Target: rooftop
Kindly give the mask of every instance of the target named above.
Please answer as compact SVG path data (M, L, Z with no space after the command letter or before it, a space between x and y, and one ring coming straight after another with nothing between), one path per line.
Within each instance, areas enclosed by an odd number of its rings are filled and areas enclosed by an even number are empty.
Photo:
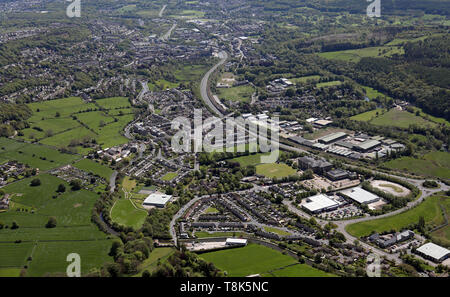
M353 188L341 191L342 194L361 204L368 203L370 203L378 200L379 198L378 196L369 192L365 190L360 187L356 187L354 188Z
M302 206L309 210L309 211L314 212L319 210L328 208L333 207L338 205L338 203L331 199L327 196L323 194L320 194L315 196L307 198L310 202L303 204Z
M417 251L421 253L431 257L438 260L444 257L448 254L450 253L450 250L440 246L433 243L426 243L417 249Z

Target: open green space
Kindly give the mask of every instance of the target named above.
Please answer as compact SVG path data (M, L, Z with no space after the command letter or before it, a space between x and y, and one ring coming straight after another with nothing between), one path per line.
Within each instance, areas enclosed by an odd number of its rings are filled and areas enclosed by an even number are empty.
M414 124L422 126L427 126L432 127L436 126L436 124L425 119L412 113L403 110L399 110L394 108L386 112L381 114L377 117L373 118L369 123L380 126L390 126L402 128L407 128L411 125Z
M237 162L239 163L241 167L246 167L248 166L261 164L261 157L270 155L270 153L254 153L256 154L252 154L235 158L230 160L232 162Z
M279 277L336 277L335 275L319 270L306 264L300 264L300 263L281 269L272 271L272 272L264 274L261 276L274 277L272 276Z
M136 209L130 199L121 199L116 202L111 210L111 217L113 221L119 224L126 226L132 227L137 230L142 226L147 216L147 212L141 209Z
M161 179L164 181L170 181L177 177L178 175L178 173L176 172L169 172L165 174Z
M316 86L317 88L328 87L341 85L343 83L340 81L331 81L327 82L317 83Z
M245 247L218 251L200 254L199 256L207 261L214 263L215 266L222 270L227 272L227 276L234 277L242 277L250 275L259 274L264 275L274 270L286 267L286 266L296 264L297 260L280 252L265 246L254 244L249 244ZM304 269L302 273L298 270L294 271L300 274L299 276L325 276L318 270L311 267L299 267ZM293 274L292 270L289 274Z
M0 138L0 163L3 163L7 161L15 160L21 163L26 164L34 168L38 168L41 170L48 170L59 167L72 162L79 158L79 156L61 153L58 151L43 145L24 143L5 138Z
M232 101L249 102L251 101L251 97L254 92L254 88L250 85L241 85L243 86L239 86L227 88L219 88L218 91L218 97L222 100L228 101L228 100Z
M420 217L424 217L426 224L436 226L443 224L444 220L440 205L443 205L448 208L450 204L450 197L446 196L435 195L427 198L420 204L412 209L402 213L389 217L347 225L346 230L352 235L358 237L370 235L372 231L379 232L389 231L393 229L399 231L403 228L411 224L414 224L418 222Z
M404 49L400 46L382 46L378 47L371 47L358 49L319 53L318 56L328 59L333 59L352 62L359 62L360 59L364 57L389 57L395 54L399 54L400 55L404 54Z
M318 75L309 75L311 76L307 76L295 78L289 78L290 81L295 84L311 82L314 82L320 79L320 76Z
M113 170L106 166L94 161L87 159L82 159L82 160L74 164L74 168L75 167L79 169L99 176L103 178L108 181L113 172Z
M11 266L15 268L22 267L27 257L32 256L26 276L43 276L48 273L64 274L68 264L66 258L69 253L79 253L85 263L81 265L83 274L87 272L92 268L99 266L111 258L107 257L111 243L107 235L102 232L91 221L92 208L99 197L94 193L85 190L71 191L67 182L46 173L8 185L2 189L11 196L11 209L5 212L0 213L0 221L9 227L0 230L0 237L2 242L0 246L0 266ZM49 217L55 217L57 226L53 228L46 228ZM30 186L31 180L36 178L41 181L41 186ZM59 184L64 185L67 190L63 193L56 193ZM12 229L13 222L17 224L18 228Z
M150 272L150 273L154 271L157 268L158 262L162 262L168 258L169 256L173 254L175 250L172 248L168 247L165 247L161 248L156 248L151 252L149 257L142 262L142 264L140 264L138 268L140 272L136 275L134 276L141 276L144 271L146 270Z
M403 157L383 163L383 167L413 173L417 175L429 176L441 178L446 179L450 179L450 153L446 152L431 152L424 155L420 158L407 157Z
M281 236L286 236L291 235L290 233L280 229L272 227L265 226L263 231L270 232L277 234Z
M379 115L382 114L383 110L384 109L377 108L377 109L369 111L350 117L351 120L367 122L370 121Z
M296 174L296 170L289 166L285 164L272 163L269 163L265 164L261 164L256 166L256 174L271 178L281 178L290 176Z

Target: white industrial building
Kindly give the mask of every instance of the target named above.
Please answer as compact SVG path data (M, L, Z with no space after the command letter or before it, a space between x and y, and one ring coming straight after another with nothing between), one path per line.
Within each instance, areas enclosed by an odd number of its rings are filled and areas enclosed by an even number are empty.
M327 196L323 194L318 194L320 195L313 196L306 199L306 203L301 206L312 213L319 213L325 211L333 210L337 208L340 204Z
M235 238L227 238L225 244L228 246L246 246L247 244L247 239Z
M380 197L365 190L360 187L357 187L349 189L339 192L343 195L355 201L360 204L368 204L376 202L380 200Z
M450 250L440 246L433 243L427 243L416 249L416 253L427 259L431 260L438 263L443 261L450 257Z
M164 208L167 203L171 200L172 196L170 195L163 194L159 193L151 193L145 200L144 199L143 206L152 206L160 208Z

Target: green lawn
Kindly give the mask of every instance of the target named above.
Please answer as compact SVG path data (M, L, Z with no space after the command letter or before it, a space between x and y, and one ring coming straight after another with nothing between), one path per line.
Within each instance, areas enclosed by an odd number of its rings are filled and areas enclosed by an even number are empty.
M82 160L74 164L74 168L75 167L81 170L92 173L92 174L97 175L103 178L107 181L109 181L109 179L113 172L113 170L108 167L104 165L102 165L97 162L87 159L82 159Z
M341 85L343 83L340 81L331 81L327 82L317 83L316 86L318 88L326 87L335 86Z
M309 75L311 76L307 76L295 78L291 78L289 79L292 83L297 84L302 83L306 83L311 81L312 82L316 81L320 79L320 76L318 75Z
M237 162L239 163L241 167L246 167L252 165L256 165L261 164L261 157L270 155L270 153L255 153L257 154L252 154L245 156L238 157L230 160L232 162Z
M230 100L232 101L249 102L251 101L251 97L254 92L254 88L250 85L244 85L235 87L227 88L219 88L218 91L218 97L222 100L226 101Z
M350 117L351 120L368 122L369 121L370 121L376 117L378 112L378 115L382 113L383 111L383 109L381 109L377 108L377 109L369 111Z
M111 216L112 220L122 225L132 227L137 230L137 229L141 228L147 216L147 212L141 209L137 209L133 206L132 202L128 199L119 199L115 204L111 211Z
M276 270L270 273L262 275L264 276L273 277L273 276L278 277L336 277L335 275L319 270L306 264L299 264L301 263L284 268L280 270Z
M264 230L267 232L271 232L277 234L281 236L286 236L290 235L290 233L283 230L277 228L271 227L266 226L265 228L264 226Z
M285 164L271 163L267 163L269 164L261 164L256 166L256 174L271 178L281 178L290 176L296 174L296 170Z
M404 157L383 163L383 166L392 169L400 170L413 173L419 175L429 176L447 179L450 179L450 153L444 152L433 152L426 154L419 159L409 157Z
M260 274L298 262L297 260L287 255L285 255L273 249L261 245L253 244L249 244L245 247L218 251L201 254L199 256L207 261L212 263L221 270L226 271L228 276L233 277L242 277L255 274Z
M28 165L34 168L38 168L41 170L48 170L59 167L74 161L80 157L75 155L63 154L55 150L43 145L23 143L5 138L0 138L0 163L2 163L10 160L14 160Z
M178 176L178 173L176 172L169 172L165 174L161 179L165 181L170 181Z
M205 213L208 214L214 213L218 213L219 212L216 208L212 207L208 207L210 208L206 209Z
M390 217L348 225L345 229L352 235L358 237L370 235L372 231L380 232L387 231L394 229L398 231L402 228L407 226L410 224L418 222L420 216L423 216L427 225L433 225L437 226L443 223L444 219L439 204L449 207L450 203L450 197L446 196L433 196L428 198L418 206L405 212Z

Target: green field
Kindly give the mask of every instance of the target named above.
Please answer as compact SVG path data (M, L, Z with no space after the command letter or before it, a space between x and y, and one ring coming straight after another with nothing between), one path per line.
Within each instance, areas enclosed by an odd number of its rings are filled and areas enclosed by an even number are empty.
M72 192L66 182L54 176L42 174L37 177L41 180L41 186L31 187L30 182L34 177L11 184L3 188L5 192L11 194L12 198L9 211L0 213L0 221L10 227L14 221L19 225L19 229L3 228L0 232L1 243L0 247L0 269L10 266L10 268L22 268L27 258L33 255L26 276L42 276L48 273L64 273L67 266L66 257L70 252L79 253L86 263L82 267L82 272L86 273L93 267L100 266L110 258L107 254L111 245L106 234L100 231L91 221L91 211L98 197L95 193L83 190ZM57 224L55 228L46 228L45 224L50 216L56 217ZM65 184L67 191L59 196L56 191L59 184ZM22 243L13 243L20 240Z
M327 82L317 83L316 86L317 88L328 87L341 85L343 83L340 81L331 81Z
M269 164L261 164L256 166L256 174L271 178L281 178L290 176L296 174L296 170L285 164L271 163L267 163Z
M238 157L230 160L232 162L237 162L239 163L241 167L246 167L252 165L256 165L261 164L261 156L267 156L271 154L269 153L255 153L257 154L252 154L245 156Z
M299 263L279 270L276 270L266 274L261 275L263 276L272 277L336 277L335 275L322 271L308 265Z
M359 49L338 51L332 52L325 52L317 54L321 57L328 59L335 59L344 61L355 62L359 62L360 59L364 57L389 57L395 54L403 55L405 50L400 46L386 46L382 47L371 47Z
M254 92L254 88L250 85L244 85L235 87L227 88L219 88L218 91L218 97L222 100L226 101L230 100L232 101L249 102L251 101L251 97Z
M270 272L273 270L297 263L297 260L287 255L284 255L278 251L261 245L253 244L248 244L246 247L224 250L201 254L199 256L209 262L211 262L220 269L227 272L227 276L234 277L242 277L255 274L265 274ZM307 272L309 276L320 276L322 273L318 270L311 267L308 269L311 273Z
M88 103L77 97L61 99L28 104L33 113L32 117L29 120L31 128L22 130L23 136L17 137L24 140L38 140L40 143L55 147L70 146L74 140L81 141L85 139L95 139L102 148L110 147L126 143L127 139L121 135L124 128L134 117L133 111L127 98L123 97L117 97L101 99ZM77 151L83 154L87 153L89 149L78 146Z
M450 153L444 152L433 152L426 154L419 159L409 157L404 157L383 163L383 166L388 168L393 169L404 171L420 175L436 177L446 179L450 179Z
M48 170L59 167L72 162L80 158L81 157L75 155L63 154L46 146L34 144L23 143L5 138L0 138L0 163L3 163L7 161L15 160L34 168L38 168L41 170Z
M119 224L132 227L137 230L142 226L147 216L147 212L141 209L136 209L133 204L129 199L121 199L116 202L111 211L111 217L113 221Z
M169 172L165 174L161 179L164 181L170 181L177 177L178 175L178 173L176 172Z
M290 233L283 230L277 228L271 227L266 226L265 228L264 226L264 231L269 232L271 232L277 234L281 236L286 236L291 235Z
M210 207L206 209L205 212L206 214L217 213L219 212L216 208L212 207Z
M309 75L311 76L307 76L295 78L291 78L289 79L292 83L297 84L302 83L306 83L311 81L312 82L316 81L320 79L320 76L318 75Z
M383 110L384 109L377 108L377 109L366 112L350 117L351 120L367 122L370 121L376 117L378 112L378 115L382 114Z
M428 121L421 117L409 112L393 108L387 112L379 115L370 121L370 123L375 125L382 126L390 126L402 128L407 128L411 125L414 124L422 126L426 126L433 127L437 125L432 122Z
M136 275L134 276L141 276L144 271L148 270L150 273L154 271L157 267L158 262L162 262L166 259L172 254L176 251L172 248L168 248L164 247L165 248L156 248L151 252L149 257L141 264L140 264L138 268L140 272Z
M88 159L84 159L74 164L74 168L75 167L79 169L99 176L103 178L107 181L109 181L109 179L113 172L113 170L108 167L104 165L102 165L97 162Z
M152 83L148 83L149 88L151 91L164 90L168 89L175 88L179 87L179 83L170 82L166 80L162 79L161 79Z
M441 209L439 205L441 204L449 210L450 204L450 197L446 196L432 196L428 198L418 206L410 210L390 217L348 225L345 229L352 235L358 237L370 235L372 231L380 232L387 231L394 229L398 231L402 228L407 226L410 224L418 222L420 216L423 216L427 225L437 226L443 223L444 220ZM446 239L450 240L450 238Z
M374 99L378 97L385 98L391 98L391 97L384 94L370 87L364 86L361 87L366 91L366 96L371 99Z

